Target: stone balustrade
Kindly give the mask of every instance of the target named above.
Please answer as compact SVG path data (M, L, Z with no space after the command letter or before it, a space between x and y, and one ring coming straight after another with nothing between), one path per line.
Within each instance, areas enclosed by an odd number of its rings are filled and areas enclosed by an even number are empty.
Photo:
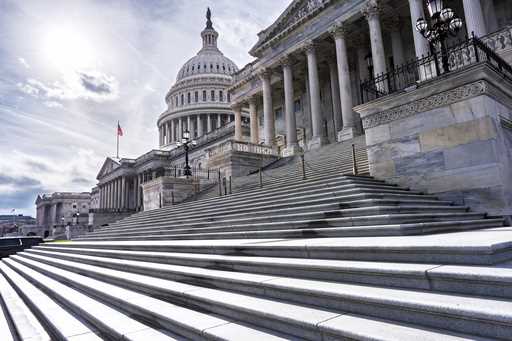
M234 151L265 155L271 155L278 156L278 152L271 147L266 145L262 145L239 141L230 140L226 142L213 148L208 151L208 156L210 157L230 151Z

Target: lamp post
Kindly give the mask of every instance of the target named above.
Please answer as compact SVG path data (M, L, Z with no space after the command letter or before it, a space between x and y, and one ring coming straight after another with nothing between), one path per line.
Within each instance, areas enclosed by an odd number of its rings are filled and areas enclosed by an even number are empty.
M436 44L440 44L442 63L444 73L449 72L449 67L448 54L446 44L446 40L449 35L456 36L462 27L463 24L462 19L456 16L454 11L450 8L444 7L443 0L426 0L426 2L431 19L430 25L424 18L419 18L416 23L416 30L421 33L424 38L427 39L432 49Z
M195 146L197 145L197 141L193 139L191 139L190 134L190 133L187 129L184 133L183 131L183 136L181 140L177 143L178 147L183 146L185 150L185 161L184 174L187 178L192 175L191 169L189 165L189 149L190 149L189 145Z

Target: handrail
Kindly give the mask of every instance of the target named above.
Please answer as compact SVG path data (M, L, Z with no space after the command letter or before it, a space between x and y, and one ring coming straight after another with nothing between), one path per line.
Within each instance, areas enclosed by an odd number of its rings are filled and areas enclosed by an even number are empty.
M481 40L474 36L447 48L448 60L448 70L443 70L440 53L435 52L404 64L391 71L366 80L360 84L361 90L361 103L363 103L398 92L403 91L410 87L421 86L422 82L429 81L446 74L450 72L461 70L473 65L484 63L492 68L506 78L512 81L512 67L498 54L489 46Z

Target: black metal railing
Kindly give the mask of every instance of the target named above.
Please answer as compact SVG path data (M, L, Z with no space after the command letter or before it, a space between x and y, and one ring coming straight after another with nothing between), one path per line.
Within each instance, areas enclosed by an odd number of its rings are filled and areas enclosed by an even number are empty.
M512 67L506 62L493 50L478 38L474 37L448 47L445 55L448 59L448 70L444 70L442 61L443 55L439 52L435 52L421 58L416 59L402 65L389 72L378 75L361 83L361 103L365 103L375 99L399 92L411 87L420 86L422 82L429 81L448 73L464 69L472 65L481 63L485 63L506 78L512 81Z
M192 175L190 177L216 181L217 177L220 170L215 168L206 168L191 166L190 169ZM175 165L168 167L164 168L164 175L172 177L183 177L185 172L185 164L181 165Z

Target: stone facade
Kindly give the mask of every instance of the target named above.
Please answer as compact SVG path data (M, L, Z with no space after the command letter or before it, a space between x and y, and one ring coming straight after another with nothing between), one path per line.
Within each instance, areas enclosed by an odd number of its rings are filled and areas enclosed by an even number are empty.
M36 215L36 220L37 226L41 227L46 230L50 230L54 227L58 226L75 225L82 225L87 226L88 222L88 217L91 200L91 194L87 192L78 193L68 192L54 192L56 193L38 195L35 203L37 208Z
M443 198L470 206L473 210L488 212L492 215L512 216L512 130L502 123L512 119L512 81L504 81L499 73L484 64L479 64L470 69L457 72L444 79L435 80L412 91L376 100L354 108L362 115L366 134L371 175L438 195Z

